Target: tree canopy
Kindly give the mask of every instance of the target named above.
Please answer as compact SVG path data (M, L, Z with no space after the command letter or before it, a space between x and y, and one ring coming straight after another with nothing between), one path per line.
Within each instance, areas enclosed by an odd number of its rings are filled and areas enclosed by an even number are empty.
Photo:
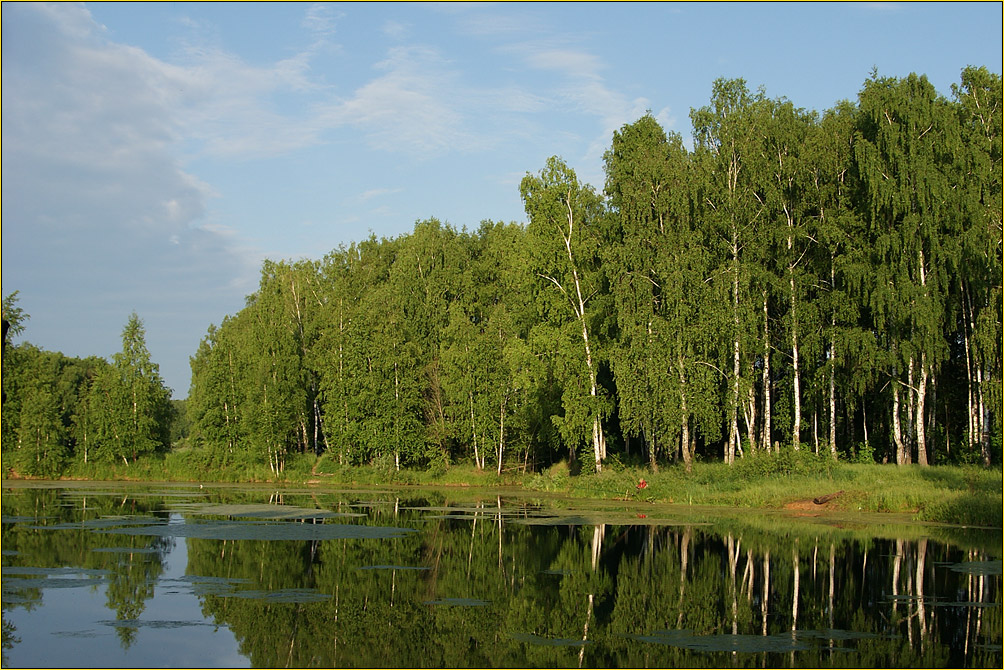
M922 76L868 78L857 98L817 114L737 80L715 80L708 105L691 111L693 148L648 115L613 132L602 193L583 183L564 160L554 156L519 184L528 220L520 224L485 221L471 231L429 218L393 240L368 237L316 260L264 262L257 290L241 311L210 327L194 356L187 408L190 444L208 462L225 469L260 463L281 474L290 453L324 454L342 464L438 468L463 461L494 470L539 470L563 459L598 472L611 460L663 464L806 448L844 458L900 463L1001 462L1001 76L971 66L946 99ZM4 452L18 452L17 468L54 471L73 458L130 460L165 448L170 405L134 314L123 332L123 350L112 361L64 359L22 344L4 351ZM25 320L12 297L4 303L5 317L19 330Z

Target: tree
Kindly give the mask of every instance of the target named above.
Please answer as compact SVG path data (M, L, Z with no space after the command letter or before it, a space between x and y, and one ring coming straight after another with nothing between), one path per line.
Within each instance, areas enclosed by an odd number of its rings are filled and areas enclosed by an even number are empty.
M873 331L863 322L862 303L865 299L863 290L869 271L866 235L859 218L855 216L853 180L850 175L856 109L846 100L824 114L807 139L810 172L807 198L815 220L813 226L817 243L812 248L811 262L816 269L816 280L821 289L815 296L826 347L816 386L822 389L827 401L829 445L833 458L838 455L838 387L853 422L854 408L860 405L864 413L864 397L875 380L877 351ZM863 420L863 431L867 442L867 423Z
M991 437L993 432L994 408L1000 408L1002 400L1001 310L1002 242L1002 137L1002 78L984 68L967 67L962 71L961 84L951 86L957 102L962 144L954 154L960 164L958 170L963 221L958 275L957 322L961 327L966 363L966 398L967 404L966 439L971 450L976 443L982 459L988 467L992 462ZM996 431L999 440L1000 426L998 413Z
M958 143L958 122L946 100L939 96L925 77L912 74L904 79L879 78L877 74L867 81L860 94L855 159L862 187L861 214L869 223L870 242L873 250L870 307L878 330L891 354L887 373L892 391L892 423L898 463L909 463L914 442L919 464L928 465L929 457L925 428L927 419L926 402L929 383L948 353L944 328L951 257L949 239L956 233L959 217L953 206L952 150ZM903 432L900 397L906 392L907 430Z
M113 356L113 366L117 387L109 391L114 399L108 411L112 413L116 426L117 439L113 449L116 458L120 458L128 464L130 458L134 462L138 457L167 449L169 445L169 434L171 417L170 390L165 387L159 372L159 366L152 361L145 340L145 329L137 314L132 313L122 333L123 350Z
M604 288L599 251L603 240L600 230L602 203L591 187L580 185L574 172L559 158L551 157L537 176L527 174L521 182L520 191L529 220L527 227L528 242L531 252L531 266L541 282L539 309L542 320L538 330L539 341L554 343L559 381L564 385L563 402L564 416L556 419L564 440L571 445L580 444L586 435L590 435L596 472L600 472L606 453L606 442L602 422L607 410L602 390L597 381L600 361L595 333L597 319L602 315L594 307Z
M769 117L764 123L762 152L765 165L759 167L767 171L769 178L763 186L765 211L764 236L769 238L772 253L768 254L765 271L772 275L769 280L785 297L780 302L785 306L777 311L782 314L791 364L791 383L792 415L791 442L795 450L800 449L803 393L806 362L813 361L814 334L819 332L816 305L810 294L812 287L819 284L812 261L813 230L807 196L812 176L806 142L815 122L814 115L797 108L787 99L767 102ZM771 430L770 377L765 374L764 389L764 404L763 447L768 448ZM765 341L764 357L769 356L770 343Z
M706 417L702 424L703 433L717 436L714 402L709 404L716 383L706 362L710 329L703 317L709 295L704 281L707 259L704 243L691 218L691 165L679 134L667 135L652 116L648 115L614 133L612 148L605 156L610 213L615 219L616 241L608 246L605 265L608 270L617 313L618 339L612 355L622 427L642 436L652 469L656 469L658 444L677 444L689 472L693 456L691 436L692 416ZM673 446L669 455L675 455L677 447Z
M768 102L762 92L751 94L743 80L718 79L713 83L711 105L691 111L696 146L694 158L699 168L700 224L709 241L708 248L712 255L712 273L709 277L720 296L712 305L728 305L730 323L723 331L728 339L720 354L720 362L731 369L731 374L724 373L730 388L725 419L729 436L724 453L725 461L731 464L741 447L739 416L740 405L744 402L749 448L756 449L755 363L758 355L762 359L764 406L770 407L770 340L767 310L770 288L764 279L765 250L760 232L766 208L763 194L772 175L766 164L760 142L770 118ZM769 430L760 439L769 442ZM753 306L762 304L762 312Z

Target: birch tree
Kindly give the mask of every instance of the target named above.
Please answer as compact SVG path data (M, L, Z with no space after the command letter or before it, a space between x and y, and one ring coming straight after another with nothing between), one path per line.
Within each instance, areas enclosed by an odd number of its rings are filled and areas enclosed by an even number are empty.
M597 381L600 360L595 333L599 313L594 308L597 296L604 290L601 264L599 256L602 239L600 234L601 200L591 187L580 185L574 172L559 158L551 157L537 176L527 174L522 181L520 189L528 218L527 233L531 256L531 266L541 282L539 310L543 320L540 326L554 344L559 363L558 376L564 387L562 402L565 415L555 419L566 443L577 444L585 438L591 443L596 472L600 471L607 452L602 420L606 411L604 394Z

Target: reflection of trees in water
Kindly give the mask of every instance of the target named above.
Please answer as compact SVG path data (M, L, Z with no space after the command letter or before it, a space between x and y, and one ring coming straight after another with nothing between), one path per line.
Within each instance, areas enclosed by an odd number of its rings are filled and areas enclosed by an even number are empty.
M26 489L5 492L2 499L3 517L10 519L24 519L23 523L3 523L2 540L4 550L17 558L4 559L4 565L52 569L61 568L103 571L108 574L95 584L106 583L107 607L115 612L117 621L130 621L138 618L145 608L146 601L154 594L154 585L163 571L165 558L174 544L171 538L95 533L94 521L111 517L122 517L125 524L131 516L167 518L163 500L152 497L135 498L129 495L90 494L56 489ZM30 610L43 600L46 581L31 580L31 588L18 588L17 578L5 579L3 610L20 606ZM123 648L132 644L136 633L136 627L115 626ZM10 648L19 641L14 636L14 627L4 621L4 648ZM14 591L18 597L8 599L7 594ZM44 530L55 525L58 529Z
M204 612L233 631L253 665L481 666L728 665L739 667L849 663L869 666L1000 665L1000 577L982 572L957 572L948 563L989 560L982 550L963 551L931 540L857 540L822 526L817 535L741 530L721 533L703 526L522 525L497 503L470 507L459 518L407 511L404 505L381 508L358 523L409 526L421 532L390 540L327 540L318 542L230 542L189 538L189 573L248 580L247 589L313 589L329 598L320 602L283 602L205 595ZM671 636L661 631L690 631Z
M732 524L728 527L589 524L582 519L533 519L535 508L507 506L500 498L457 508L410 510L428 501L393 499L355 508L344 500L322 505L336 512L366 512L366 517L331 520L307 519L275 523L348 523L415 528L418 532L387 540L250 541L187 539L189 575L218 579L226 588L199 590L204 614L232 630L253 665L275 667L328 665L481 667L504 666L753 666L844 664L871 666L1000 666L1001 582L999 558L977 548L959 549L935 540L859 538L833 527L769 530ZM163 499L74 494L51 489L20 491L3 496L5 566L102 570L108 606L123 624L115 628L124 647L136 638L135 626L164 568L173 539L96 533L93 521L114 516L167 516ZM45 579L27 581L16 590L18 576L4 575L4 609L35 606L44 595ZM219 492L219 502L260 502L267 493L232 494ZM285 493L271 502L313 507L320 501ZM17 643L16 630L4 619L4 650Z

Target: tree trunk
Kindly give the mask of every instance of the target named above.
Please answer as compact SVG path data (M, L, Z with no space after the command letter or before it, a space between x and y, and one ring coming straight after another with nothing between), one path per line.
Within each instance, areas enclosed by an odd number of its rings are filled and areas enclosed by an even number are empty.
M751 453L755 452L755 446L757 441L756 430L756 401L755 390L752 382L747 389L747 407L744 413L747 426L747 439ZM740 456L744 455L740 442L736 441Z
M483 470L484 465L483 461L479 458L479 454L477 438L477 434L473 401L473 392L469 392L470 408L470 412L472 428L473 445L474 449L475 464L478 469Z
M926 353L922 351L920 363L920 381L917 389L916 432L919 465L924 466L928 466L928 457L925 427L925 404L929 371L926 361Z
M894 379L893 384L892 418L893 428L893 437L896 448L896 461L898 465L909 464L908 454L903 439L900 420L900 410L899 381Z
M732 241L733 269L733 369L730 429L725 458L726 462L731 465L734 461L739 434L738 417L739 395L740 357L740 348L739 331L740 327L739 308L739 266L737 232L733 229Z
M967 399L968 404L967 431L966 439L969 453L973 450L975 430L977 424L974 405L974 379L970 351L970 336L972 332L971 316L972 312L969 306L968 294L963 283L963 339L966 363Z
M504 393L500 401L500 425L499 432L498 455L498 464L497 475L501 475L503 459L504 437L505 396Z
M771 381L770 376L770 356L767 291L763 290L764 342L764 363L762 375L762 383L764 404L763 409L764 413L761 444L763 451L769 453L771 447L772 419Z
M830 347L829 396L829 438L831 455L834 460L837 460L836 429L836 403L835 380L835 369L836 365L835 352L835 338L831 334Z
M763 560L763 571L764 577L762 590L761 605L762 629L761 634L766 637L768 633L768 615L769 605L770 583L770 551L766 550Z
M793 368L793 408L794 420L792 434L793 448L799 451L800 445L801 411L800 382L798 339L798 323L796 313L796 300L794 274L789 270L790 299L792 314L792 346ZM789 248L791 245L791 240L789 236Z
M576 315L580 321L590 385L590 394L593 399L597 398L597 377L593 362L585 316L585 300L582 294L581 285L571 246L571 242L574 226L574 218L571 203L571 193L569 193L565 202L567 210L568 234L563 236L569 261L571 266L577 301ZM600 472L602 468L602 461L606 455L606 447L600 418L597 414L593 420L592 437L596 472Z
M682 358L678 360L678 368L680 383L681 411L681 451L687 473L692 472L692 456L690 450L689 417L687 408L686 389L686 384L684 372L683 362Z

